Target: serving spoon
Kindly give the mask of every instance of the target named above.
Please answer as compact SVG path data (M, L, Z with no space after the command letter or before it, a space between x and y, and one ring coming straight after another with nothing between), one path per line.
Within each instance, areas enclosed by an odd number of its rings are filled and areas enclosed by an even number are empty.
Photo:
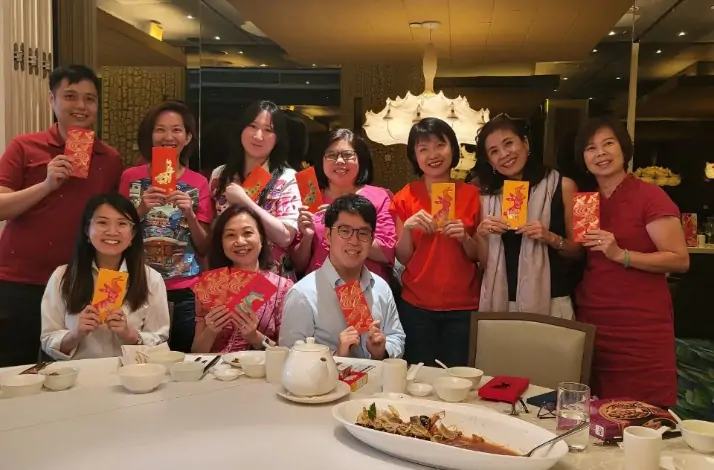
M589 422L583 421L575 427L537 446L524 455L524 457L532 457L535 452L540 449L546 446L554 443L563 439L584 429L589 426Z

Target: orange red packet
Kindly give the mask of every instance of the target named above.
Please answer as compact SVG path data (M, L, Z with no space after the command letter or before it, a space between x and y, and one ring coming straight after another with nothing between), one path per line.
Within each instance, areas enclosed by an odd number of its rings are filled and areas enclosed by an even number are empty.
M154 147L152 150L152 161L151 165L152 175L152 186L163 190L168 193L176 190L178 166L178 157L176 149L164 147Z
M271 174L261 166L259 166L252 170L252 171L241 185L244 189L249 197L254 201L256 201L263 190L267 185L271 179Z
M595 192L582 192L576 193L573 197L573 229L574 241L580 243L585 242L584 235L590 230L598 230L600 227L600 216L599 193Z
M92 305L98 310L100 317L100 322L104 324L108 313L121 310L128 282L129 273L105 269L100 269L98 275L95 285L92 301Z
M301 196L303 205L307 206L310 212L315 213L320 206L324 204L321 191L320 191L317 180L314 167L310 167L296 174L297 183Z
M455 219L455 183L433 183L431 186L431 213L437 226L437 230L441 230L448 222Z
M509 229L516 229L527 223L529 183L523 181L505 180L503 187L502 221L508 225Z
M202 272L199 280L192 288L197 300L202 306L207 311L216 306L221 305L226 305L230 302L232 297L242 291L258 273L254 272L237 270L231 270L228 268L221 268L213 270Z
M73 167L73 172L72 176L80 178L88 178L95 135L94 131L80 128L73 127L68 129L64 153L67 156L71 159Z
M257 312L277 291L277 287L263 275L259 273L253 273L254 275L247 284L243 286L239 293L235 294L231 294L231 298L227 304L229 311L233 312L242 311L246 313L250 312L244 307L249 307L253 312Z
M354 327L360 335L367 332L373 322L370 310L360 284L358 280L350 283L341 285L335 288L336 294L348 326Z

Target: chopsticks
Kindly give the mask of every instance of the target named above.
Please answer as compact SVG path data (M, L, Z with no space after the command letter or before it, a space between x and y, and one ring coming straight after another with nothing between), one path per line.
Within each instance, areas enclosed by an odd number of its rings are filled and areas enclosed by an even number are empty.
M200 378L199 380L201 380L205 377L212 367L216 365L217 362L221 359L221 355L216 355L208 364L204 369L203 373Z
M45 368L51 363L47 361L43 361L36 364L21 372L20 371L20 375L31 374L36 374L38 373Z

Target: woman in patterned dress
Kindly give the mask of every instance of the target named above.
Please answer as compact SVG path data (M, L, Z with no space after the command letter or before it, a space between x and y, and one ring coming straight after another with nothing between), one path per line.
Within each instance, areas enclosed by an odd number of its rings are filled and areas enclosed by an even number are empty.
M240 144L232 154L228 156L226 164L216 168L211 176L210 187L217 215L220 215L229 205L244 205L255 211L264 227L273 257L271 270L277 274L295 280L294 271L287 250L293 242L297 229L298 210L301 204L301 199L295 176L296 172L287 165L288 144L285 117L274 103L267 101L260 101L249 106L239 122ZM255 202L240 185L257 166L261 166L271 173L271 178Z

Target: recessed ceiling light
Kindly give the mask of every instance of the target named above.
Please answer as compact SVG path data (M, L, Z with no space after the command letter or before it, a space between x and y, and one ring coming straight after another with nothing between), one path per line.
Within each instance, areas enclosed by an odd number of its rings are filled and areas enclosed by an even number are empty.
M308 85L311 83L308 81L304 82Z
M597 53L599 51L597 49L593 49L592 51L593 53Z
M565 77L562 79L567 81L568 79L568 77Z
M214 39L216 40L220 40L221 39L220 36L215 36Z
M616 35L616 32L612 30L608 33L609 36L613 36Z
M620 80L622 78L620 77L616 77L616 80Z
M659 48L656 52L656 54L661 54L662 52L661 48L660 50Z
M315 65L313 62L312 67L316 67L316 63Z
M263 64L265 63L261 64L260 63L260 67L267 67L267 64Z
M685 36L686 34L686 32L684 31L680 31L678 34L679 37Z
M555 92L557 92L557 89L552 90Z
M190 20L195 18L193 16L189 14L190 15L186 15L186 18Z
M587 99L592 100L593 100L593 97L590 97Z
M239 50L238 53L242 55L243 53L244 55L244 52Z

